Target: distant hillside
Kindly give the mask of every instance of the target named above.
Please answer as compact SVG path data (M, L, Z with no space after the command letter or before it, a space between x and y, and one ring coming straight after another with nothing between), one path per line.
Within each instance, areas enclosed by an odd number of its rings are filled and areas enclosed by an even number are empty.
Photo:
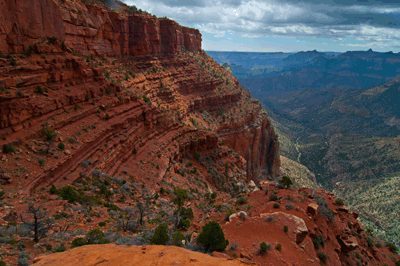
M206 51L207 54L212 57L215 61L221 65L227 63L231 65L232 71L234 76L238 78L263 77L273 74L277 73L282 70L285 65L282 61L294 53L270 53L248 52L230 52L210 51Z
M386 177L400 176L400 107L397 102L400 97L400 77L396 77L392 80L377 86L361 89L332 89L326 90L304 89L278 94L272 94L260 100L272 112L273 124L278 134L281 148L281 154L304 165L316 174L316 179L327 188L334 189L340 184L338 192L345 202L361 213L365 225L371 227L384 239L400 245L400 240L396 225L400 221L390 213L400 205L398 193L389 192ZM371 188L378 193L380 198L369 197ZM391 204L385 204L386 198Z
M400 58L399 54L374 52L370 50L365 52L347 52L343 54L335 55L320 53L314 51L297 53L284 58L280 64L281 68L279 71L262 76L255 77L250 75L246 78L238 76L241 85L250 90L254 96L259 98L272 93L279 94L284 92L295 91L301 89L305 89L324 90L341 88L346 89L352 88L357 89L374 86L389 81L399 74L400 62ZM234 76L236 71L233 71Z
M299 149L303 154L299 161L321 176L320 181L324 180L329 183L345 180L360 179L371 179L395 173L400 173L400 150L397 138L400 133L400 108L396 101L400 98L400 76L391 81L374 87L357 90L335 90L321 91L309 89L285 93L279 96L272 96L262 99L263 104L275 114L277 132L280 136L280 140L283 144L282 154L296 160L295 150L284 147L293 146L293 142L300 141ZM284 141L285 136L291 141Z
M400 244L400 198L399 194L400 184L400 177L385 178L379 181L375 180L374 182L356 182L350 185L343 186L338 183L335 193L341 197L345 198L346 202L350 202L349 207L356 209L360 212L360 217L364 225L368 228L375 228L374 235L378 236L390 242L393 242L399 246Z

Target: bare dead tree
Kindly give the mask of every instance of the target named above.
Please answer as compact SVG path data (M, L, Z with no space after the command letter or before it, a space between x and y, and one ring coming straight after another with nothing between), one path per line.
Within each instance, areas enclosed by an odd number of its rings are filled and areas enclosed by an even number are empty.
M48 215L48 211L47 211L41 206L37 206L37 208L34 204L30 204L27 211L25 212L30 216L28 220L22 216L22 213L20 216L21 220L27 228L33 232L33 240L37 243L41 239L45 237L48 232L53 226L54 222Z
M144 216L147 214L148 210L148 206L147 204L143 204L139 199L136 205L136 209L139 215L138 222L141 225L145 224L144 223Z
M137 231L137 227L136 216L130 211L128 211L125 215L121 215L120 218L117 223L117 226L123 230L124 232L128 231L135 232Z

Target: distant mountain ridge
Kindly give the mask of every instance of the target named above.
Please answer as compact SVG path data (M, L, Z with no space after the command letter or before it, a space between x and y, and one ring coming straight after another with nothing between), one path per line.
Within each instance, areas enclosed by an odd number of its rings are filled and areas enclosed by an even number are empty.
M399 54L389 53L380 53L370 50L366 51L356 51L348 52L334 56L316 52L303 52L291 55L283 59L281 64L284 64L279 71L255 78L251 77L239 79L241 85L249 89L257 97L263 97L263 94L280 93L287 91L292 91L309 88L320 90L325 90L333 88L359 89L374 86L391 80L400 73L400 58ZM235 76L235 68L233 68L233 73Z

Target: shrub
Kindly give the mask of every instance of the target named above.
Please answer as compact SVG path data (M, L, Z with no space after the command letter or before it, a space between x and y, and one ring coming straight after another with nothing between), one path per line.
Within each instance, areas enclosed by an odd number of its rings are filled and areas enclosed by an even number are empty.
M293 185L293 183L291 179L287 176L283 176L281 180L279 180L279 183L286 187L286 188L290 188L291 185Z
M280 204L276 203L274 203L273 206L273 208L277 209L280 208Z
M63 245L61 245L57 247L53 250L56 252L62 252L66 251L66 247ZM50 247L52 246L50 245L49 245Z
M98 225L100 227L105 227L106 226L106 222L99 222Z
M85 245L94 244L104 244L109 243L104 234L101 230L97 229L91 230L93 231L88 232L84 238L76 238L71 244L71 248L73 248Z
M57 194L57 190L58 191L56 187L53 185L55 184L53 184L50 189L50 191L49 189L50 194Z
M286 209L288 210L292 210L293 208L293 204L291 203L287 203L285 206Z
M66 145L62 142L61 141L58 145L58 147L60 150L64 150L65 146Z
M60 46L63 51L66 51L67 49L67 47L65 43L63 41Z
M344 204L344 203L343 199L338 198L335 200L335 204L339 206L343 206Z
M186 239L185 238L182 232L180 231L176 231L172 236L172 241L173 245L177 246L182 247L183 245L182 241Z
M43 133L47 140L51 141L55 139L57 135L57 133L55 133L55 130L51 130L46 127L43 127L42 129L42 133Z
M16 151L16 147L11 145L8 145L4 144L3 147L3 153L7 153L5 154L9 153L14 152Z
M52 250L52 246L53 245L50 244L46 245L46 249L47 251L51 251Z
M0 266L6 266L7 265L4 261L0 261Z
M164 195L165 191L166 190L162 187L160 187L160 191L159 191L161 195Z
M271 216L267 216L265 219L266 222L275 222L276 220Z
M80 246L87 245L87 243L85 239L83 238L77 238L73 240L71 244L71 248L79 247Z
M169 241L168 228L166 225L159 225L155 230L153 237L150 240L152 244L160 245L164 245Z
M196 240L200 244L204 246L207 250L212 251L223 251L229 243L229 241L225 239L225 237L221 227L220 226L217 222L212 221L212 222L207 223L206 225L202 227L202 231Z
M276 194L272 193L271 195L270 193L269 200L270 201L276 201L278 198Z
M372 242L371 238L368 237L367 240L368 247L371 248L374 246L373 241Z
M318 252L317 255L320 260L324 263L326 263L328 259L328 257L325 253L321 251L322 252Z
M397 248L393 243L386 243L387 248L392 252L396 253L398 249Z
M248 197L246 197L242 195L237 199L236 204L241 205L246 203L248 199L246 198Z
M282 245L281 244L277 244L276 247L277 250L280 251L282 250Z
M40 166L44 166L44 162L45 164L44 159L40 158L39 158L38 157L38 162Z
M58 191L58 195L69 202L69 203L73 203L82 200L82 196L76 192L75 188L74 188L70 186L65 186Z
M286 225L285 224L283 228L285 233L289 232L288 231L288 226Z
M264 254L268 252L268 246L265 242L261 242L263 243L260 243L260 247L259 252L260 254Z
M319 206L319 211L322 217L328 217L328 219L332 222L334 221L335 217L334 213L333 212L328 206L324 198L318 197L317 196L316 201Z
M323 247L325 247L324 237L323 239L322 235L314 235L313 239L312 240L312 241L314 245L315 249L319 249L320 245Z
M229 248L229 250L236 250L239 246L239 244L237 243L232 243Z

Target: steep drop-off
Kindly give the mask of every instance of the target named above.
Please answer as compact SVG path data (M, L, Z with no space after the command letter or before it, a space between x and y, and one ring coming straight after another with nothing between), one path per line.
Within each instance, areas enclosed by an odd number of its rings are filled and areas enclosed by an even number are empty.
M213 150L224 144L234 150L246 160L244 178L256 180L261 174L276 175L279 171L279 145L266 113L258 102L250 98L249 92L240 87L237 80L201 51L201 35L197 30L181 27L176 22L166 19L158 19L147 14L128 15L124 12L116 12L93 5L85 5L78 1L34 1L28 6L22 1L2 1L1 51L6 54L0 62L0 103L1 115L0 144L16 150L2 156L2 182L16 189L9 191L31 190L39 186L52 184L65 185L90 174L96 168L112 176L126 170L136 178L160 185L161 180L173 178L171 172L178 171L176 161L181 160L189 146L193 151ZM145 166L151 162L153 167Z

